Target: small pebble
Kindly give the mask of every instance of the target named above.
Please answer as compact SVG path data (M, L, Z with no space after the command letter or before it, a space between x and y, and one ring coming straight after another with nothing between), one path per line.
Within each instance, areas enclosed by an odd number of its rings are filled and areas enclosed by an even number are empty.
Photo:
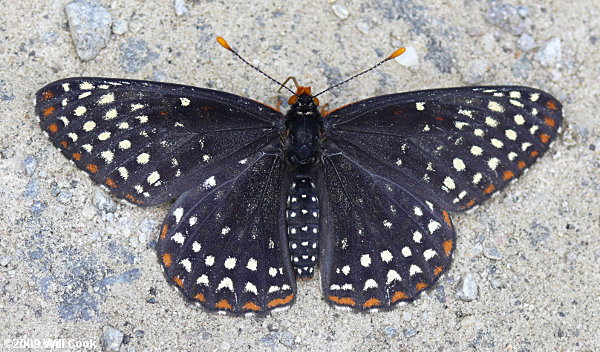
M96 189L93 200L93 202L97 209L104 212L111 213L115 212L117 208L116 204L110 197L107 193L100 189Z
M555 37L542 45L538 52L534 55L534 59L544 66L548 67L557 65L561 61L562 57L561 42L560 38Z
M43 34L43 39L46 44L50 44L55 42L58 39L59 35L57 32L47 32Z
M370 29L369 23L365 20L360 20L356 25L357 28L364 34L368 34L368 33Z
M112 27L112 31L114 34L121 35L127 32L129 28L129 25L127 21L121 19L114 22Z
M26 176L32 176L34 173L37 167L37 161L35 157L31 155L29 155L24 159L22 164L23 172L24 172Z
M531 61L524 55L522 55L514 64L511 70L514 76L515 77L521 79L527 79L529 76L532 66Z
M489 76L492 66L488 61L481 59L475 59L468 62L462 73L463 81L471 85L477 84L487 80Z
M397 329L395 327L391 326L386 326L384 329L384 334L389 337L393 337L397 335L398 333Z
M493 247L486 247L483 249L483 253L486 258L493 260L498 260L502 259L502 255L500 251L497 248Z
M91 60L97 56L106 45L110 36L112 20L110 13L98 2L94 0L76 0L67 4L65 9L69 25L69 29L74 42L78 55L82 60L87 61Z
M26 186L24 192L23 191L23 196L27 198L34 198L38 195L39 185L38 181L34 179L35 180L30 180Z
M349 16L349 11L345 6L338 4L332 4L331 7L335 15L339 18L343 20L347 19Z
M227 350L231 349L231 345L230 343L226 341L222 341L220 345L220 349L223 350L227 351Z
M472 273L467 273L463 279L461 285L457 294L460 299L464 301L472 301L477 298L478 290L477 284L476 284L474 276Z
M492 1L489 10L486 15L487 21L515 35L520 35L525 31L526 27L524 20L521 14L523 13L527 14L523 10L519 11L519 8L509 4L502 3L498 1Z
M411 328L407 328L404 332L405 336L408 337L412 337L416 335L417 333L417 331L416 330Z
M102 334L101 339L102 350L106 352L113 351L118 352L123 341L124 333L110 326L104 326L102 330Z
M401 55L395 58L395 61L402 65L406 67L416 66L419 62L419 57L415 48L411 46L407 46L405 52Z
M402 315L404 320L406 321L410 321L412 318L412 314L409 312L403 312Z
M527 34L522 34L519 38L517 42L518 48L525 52L528 52L537 47L537 44L535 40L531 35Z
M185 16L189 14L189 12L187 8L184 0L174 0L174 6L175 12L177 16Z
M0 257L0 266L5 267L7 267L11 260L11 257L7 255Z

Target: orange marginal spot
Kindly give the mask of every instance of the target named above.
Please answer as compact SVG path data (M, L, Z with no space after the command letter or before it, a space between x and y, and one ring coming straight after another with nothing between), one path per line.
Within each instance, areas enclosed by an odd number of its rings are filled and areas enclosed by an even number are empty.
M526 167L526 163L523 161L519 161L518 164L517 163L519 169L524 169Z
M105 182L108 186L112 188L116 188L118 187L114 180L110 179L112 178L107 178Z
M168 112L166 111L160 111L159 114L164 117L164 116L168 115Z
M275 299L271 301L266 305L270 308L272 308L281 305L287 304L288 303L293 299L294 295L292 294L291 294L286 297L282 299L280 298Z
M201 293L199 293L194 296L195 299L201 302L204 302L205 300L205 298L203 294Z
M443 242L443 248L446 255L449 255L452 250L453 246L453 241L451 240L447 240Z
M537 157L539 154L539 152L534 150L534 151L531 152L530 155L532 158Z
M391 299L391 302L394 303L399 300L407 299L409 298L405 293L401 291L396 291L398 292L395 292Z
M204 111L208 111L212 109L212 107L208 106L201 106L201 107L200 109Z
M51 106L47 108L42 111L43 116L46 117L53 113L55 111L55 107Z
M63 141L60 142L60 144L65 150L68 146L68 142L67 142L63 140Z
M399 115L404 114L404 111L400 110L395 110L397 111L393 111L392 114L395 115Z
M449 227L452 228L452 223L449 215L447 211L443 210L442 213L444 217L444 220Z
M77 161L81 160L81 153L75 152L77 153L73 153L72 155L73 159L77 160Z
M551 137L547 134L541 134L540 137L541 142L545 144L549 142L550 138Z
M231 310L233 308L229 302L225 299L223 299L216 303L215 307L221 309L229 309Z
M179 287L183 288L184 286L183 280L177 276L175 276L174 278L173 276L173 280Z
M48 126L48 130L52 133L56 133L58 130L58 125L54 123Z
M416 287L416 291L418 292L428 287L428 284L424 282L420 282L418 283L417 283L415 287Z
M444 117L438 116L437 117L436 115L435 120L439 121L443 121L444 119Z
M133 196L130 194L126 194L125 198L132 202L139 204L145 203L142 201L137 199Z
M94 164L87 164L86 167L86 169L92 173L97 173L98 171L98 166Z
M544 122L547 126L551 127L555 127L555 120L553 118L549 117L544 117Z
M47 100L52 98L54 97L54 93L50 91L46 91L42 93L42 98L43 100Z
M254 303L250 301L246 303L242 308L248 310L259 311L262 309L259 306Z
M557 108L556 104L553 100L549 100L546 104L546 107L552 110L557 110Z
M355 306L356 304L353 298L347 297L329 296L328 299L338 304L344 305Z
M434 268L434 275L438 276L443 270L443 267L442 266L438 266Z
M486 194L489 194L495 191L495 186L492 184L491 184L483 191L485 195Z
M379 306L381 305L381 301L375 298L372 298L368 300L363 304L364 309L365 308L370 308L375 306Z
M475 199L471 199L466 205L466 207L470 207L474 205L475 203Z
M161 240L165 238L167 234L168 230L168 225L164 224L166 225L163 225L161 232L160 237Z
M510 180L511 179L515 176L513 172L509 170L505 170L503 174L503 180L506 181Z
M169 268L172 264L172 258L171 254L167 253L164 253L162 256L162 260L165 267Z

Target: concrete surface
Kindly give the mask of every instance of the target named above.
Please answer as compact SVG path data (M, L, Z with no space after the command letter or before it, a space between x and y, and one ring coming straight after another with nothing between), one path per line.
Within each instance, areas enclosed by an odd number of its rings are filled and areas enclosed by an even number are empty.
M66 1L0 1L0 218L0 351L54 339L84 348L128 351L189 350L405 351L418 350L451 351L600 351L600 89L600 3L595 0L532 2L382 0L292 1L241 2L212 0L186 1L100 1L112 18L112 30L105 45L91 61L80 60L67 24ZM410 60L392 63L321 98L333 107L372 95L420 89L475 84L525 84L549 91L564 103L565 122L562 134L549 153L520 180L473 213L454 215L458 238L454 264L437 287L412 304L401 306L394 311L367 315L337 311L322 301L317 281L299 283L298 301L291 309L261 318L237 318L208 314L188 304L164 279L153 248L167 205L148 209L123 207L69 164L43 135L34 118L32 100L34 92L48 82L69 76L94 75L170 81L224 90L270 103L277 94L277 87L236 60L213 41L220 34L251 61L280 80L294 74L302 84L322 89L374 63L401 45L413 47ZM473 283L477 293L472 301L460 299L473 294Z

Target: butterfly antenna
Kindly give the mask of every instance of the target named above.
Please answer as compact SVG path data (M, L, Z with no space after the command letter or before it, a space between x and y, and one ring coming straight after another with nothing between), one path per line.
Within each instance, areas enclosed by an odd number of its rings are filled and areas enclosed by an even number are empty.
M393 53L377 64L368 69L365 70L345 80L326 89L313 96L316 97L328 91L338 87L350 81L371 71L377 68L388 61L397 57L404 53L406 50L406 48L402 47L393 52Z
M241 56L233 49L231 47L224 38L223 38L219 36L216 39L217 41L222 47L231 52L243 62L257 71L278 85L286 89L292 93L294 95L296 95L296 93L286 86L280 82L270 76L252 64L250 63Z

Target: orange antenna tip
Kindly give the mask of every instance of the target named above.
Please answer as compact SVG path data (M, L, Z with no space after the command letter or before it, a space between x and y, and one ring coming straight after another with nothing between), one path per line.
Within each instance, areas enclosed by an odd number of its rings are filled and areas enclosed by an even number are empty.
M233 50L227 42L223 37L218 36L216 39L219 44L226 49L233 52Z
M391 55L386 58L386 61L389 60L393 59L403 54L406 50L406 48L402 47L394 51Z

